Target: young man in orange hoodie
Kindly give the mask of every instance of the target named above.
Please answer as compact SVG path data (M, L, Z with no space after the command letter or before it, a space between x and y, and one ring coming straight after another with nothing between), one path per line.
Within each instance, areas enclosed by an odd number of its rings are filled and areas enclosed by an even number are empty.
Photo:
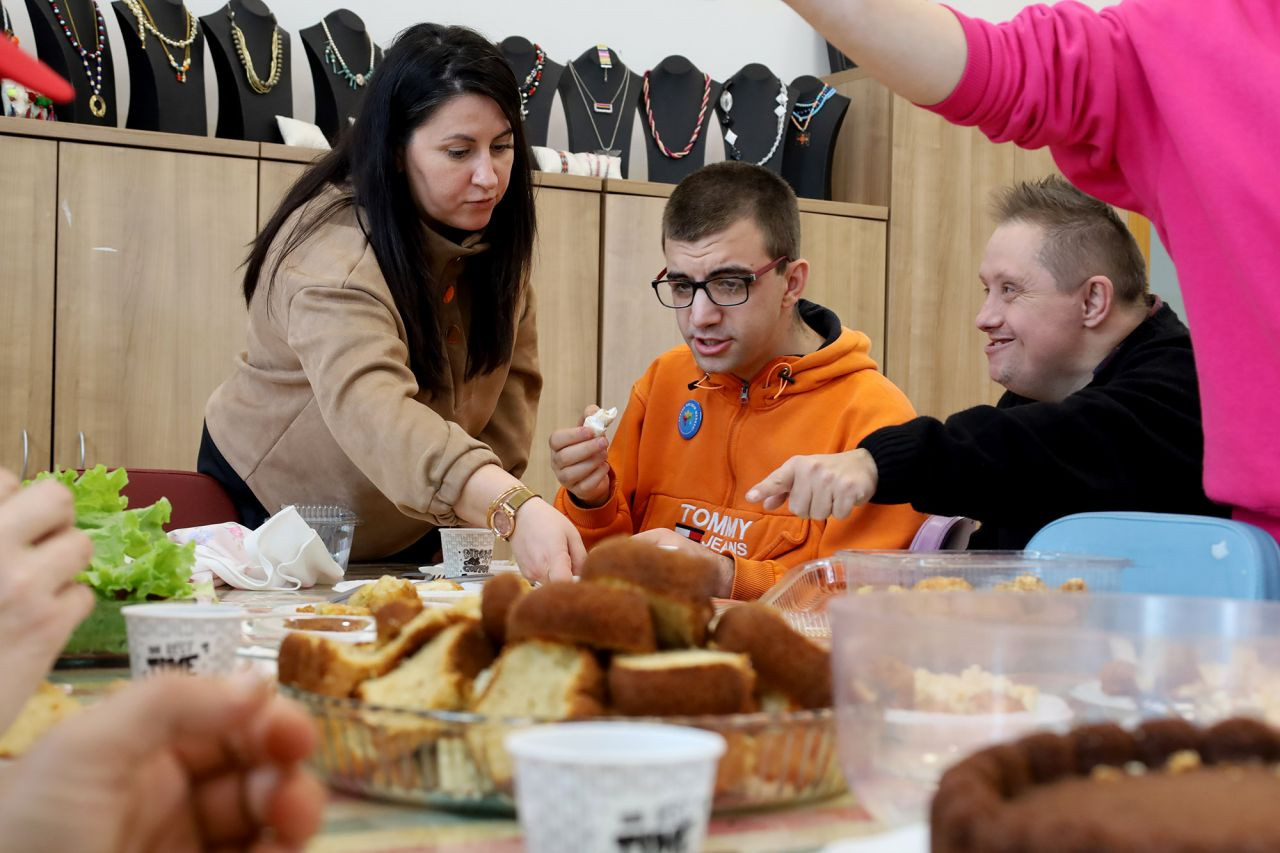
M685 178L673 191L663 216L663 247L668 267L651 283L658 302L673 310L686 344L659 356L634 386L612 444L585 425L558 430L550 437L553 467L562 486L555 504L577 527L588 547L612 535L627 534L694 553L714 564L720 572L722 597L757 599L791 566L844 549L907 548L924 517L905 506L864 506L842 520L800 520L783 511L767 512L745 501L745 490L796 453L828 453L854 448L870 431L911 419L915 412L906 397L877 370L866 334L844 328L832 311L801 298L810 270L800 253L799 205L788 184L768 170L735 161L710 165Z

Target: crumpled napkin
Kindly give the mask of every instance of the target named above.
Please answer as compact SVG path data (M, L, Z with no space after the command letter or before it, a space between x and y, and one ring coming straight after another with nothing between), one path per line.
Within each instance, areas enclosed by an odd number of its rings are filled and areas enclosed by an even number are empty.
M168 537L177 543L196 542L194 572L210 572L221 581L237 589L258 590L293 590L310 587L320 583L331 584L341 580L344 574L317 534L299 515L292 505L277 513L255 531L236 523L226 523L169 531Z

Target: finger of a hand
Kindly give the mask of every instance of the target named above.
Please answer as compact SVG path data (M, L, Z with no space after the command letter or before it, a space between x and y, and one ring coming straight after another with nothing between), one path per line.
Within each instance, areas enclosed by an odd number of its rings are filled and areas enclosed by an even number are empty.
M588 481L598 486L602 476L606 477L609 469L607 459L603 454L599 457L590 459L572 466L560 472L560 481L571 491L579 494L588 487Z
M760 482L749 489L745 496L746 500L755 503L763 502L772 497L784 497L792 490L795 477L795 463L793 458L785 463Z
M809 512L809 517L818 520L825 520L831 516L834 500L833 492L828 484L821 484L812 491L810 499Z
M610 467L606 464L597 469L594 473L577 483L565 487L581 500L592 503L599 501L603 501L609 497Z
M799 472L796 477L791 489L788 504L790 511L798 517L805 518L811 517L810 507L812 495L812 482L810 477L806 476L805 472Z
M69 528L46 537L38 544L27 549L16 562L21 567L26 567L36 575L40 588L51 591L60 590L73 583L76 575L88 567L93 555L93 544L84 532L74 528Z
M572 574L576 576L580 574L585 564L587 556L587 552L580 535L576 529L572 529L569 533L568 538L568 548Z
M552 453L552 465L556 470L561 471L579 464L607 457L608 441L602 438L597 438L593 435L586 440L573 444L567 445Z
M304 709L283 697L276 696L244 726L230 733L224 738L212 738L184 743L176 749L191 777L200 778L232 766L247 767L265 760L285 765L300 761L312 752L319 738L315 724Z
M549 561L547 575L547 580L551 582L557 582L570 581L574 577L574 573L571 561L567 552L554 557Z
M549 438L549 445L554 454L567 448L589 442L596 437L594 431L587 427L580 426L554 431Z
M312 837L320 827L328 794L322 783L309 772L300 768L294 768L279 784L267 805L265 820L277 840L296 847Z
M831 513L831 517L838 519L846 519L851 515L855 507L856 502L854 493L850 491L846 491L837 496L833 504Z
M0 547L23 547L40 542L47 537L70 528L74 525L74 502L71 492L59 482L46 480L21 490L4 502L3 510L0 514Z
M789 492L782 494L768 497L762 504L763 508L768 511L773 511L787 504L789 497Z
M19 478L7 469L0 468L0 504L10 496L18 491L21 485Z

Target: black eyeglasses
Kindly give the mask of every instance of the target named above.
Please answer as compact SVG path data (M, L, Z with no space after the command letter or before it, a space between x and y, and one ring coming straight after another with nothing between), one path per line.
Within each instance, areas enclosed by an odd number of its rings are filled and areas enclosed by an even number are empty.
M719 276L705 281L695 281L684 279L668 279L663 277L668 272L665 267L651 283L658 300L666 307L679 309L691 306L698 290L703 290L712 303L721 307L729 307L744 303L749 299L750 285L762 276L792 260L783 255L763 267L751 273Z

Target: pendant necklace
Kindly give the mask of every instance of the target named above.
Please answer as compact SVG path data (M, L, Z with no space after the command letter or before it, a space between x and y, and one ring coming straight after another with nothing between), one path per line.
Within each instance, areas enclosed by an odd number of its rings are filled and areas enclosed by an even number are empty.
M365 35L369 42L369 59L368 70L363 73L356 73L351 70L343 58L331 34L326 21L322 18L320 23L326 38L324 57L335 74L345 80L351 89L361 88L368 82L374 72L376 49L371 37L366 30Z
M651 71L646 71L643 78L643 92L646 114L651 134L658 149L665 156L671 159L681 159L689 155L693 150L700 136L709 100L711 78L709 74L704 74L704 89L692 136L687 144L679 151L672 151L665 145L658 132L650 100L650 83Z
M831 86L824 84L818 95L810 102L797 102L791 113L791 122L799 132L795 138L796 142L803 147L808 147L812 137L807 132L811 121L822 109L831 98L836 94L836 90Z
M160 43L163 51L180 84L186 82L191 63L191 47L197 36L197 25L194 17L184 5L182 7L185 18L185 38L180 40L169 38L160 31L150 11L142 0L122 0L138 22L138 34L143 51L146 46L146 35L149 31ZM179 63L169 48L184 50L183 62Z
M50 0L50 6L68 41L80 56L92 91L89 101L90 112L97 118L103 118L107 111L106 100L101 96L102 80L102 61L106 42L105 23L95 0L89 0L95 19L95 50L91 53L85 49L79 37L69 10L64 14L57 0ZM89 60L93 59L93 69Z
M258 94L267 94L277 85L281 77L283 48L279 29L274 15L272 15L273 27L271 45L271 60L269 77L265 81L258 77L255 70L245 42L244 34L235 21L235 13L228 4L227 10L233 42L244 69L247 81L251 89Z
M528 119L528 102L535 94L540 84L546 56L541 46L533 43L535 54L533 67L524 79L519 88L521 119Z
M724 139L729 159L739 161L743 159L742 151L735 146L739 136L732 128L734 121L730 115L734 105L734 100L731 91L733 80L725 82L718 105L722 123L727 129L724 135ZM779 94L774 98L777 105L773 111L777 118L777 127L774 140L768 151L755 165L764 166L772 159L784 137L787 120L788 91L786 85L779 79Z
M621 156L622 150L613 148L624 116L619 114L608 145L604 143L593 113L613 114L615 105L621 96L624 106L626 102L626 93L629 88L630 73L624 68L624 80L610 102L595 101L593 107L588 98L588 92L573 63L569 61L568 66L581 97L594 133L600 147L595 153L610 156Z

